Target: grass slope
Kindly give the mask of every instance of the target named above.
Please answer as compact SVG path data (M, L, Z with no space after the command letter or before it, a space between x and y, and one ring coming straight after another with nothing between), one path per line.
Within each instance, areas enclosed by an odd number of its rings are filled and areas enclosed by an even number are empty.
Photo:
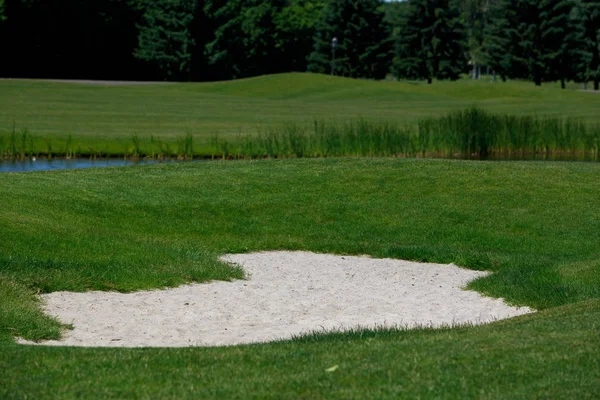
M206 397L373 398L416 397L527 398L594 398L598 391L598 338L600 317L600 210L596 207L600 180L600 165L584 163L501 163L431 160L365 159L212 162L2 175L0 181L2 239L0 245L0 371L0 397ZM538 314L482 327L442 331L372 332L303 338L295 342L217 349L115 350L22 347L12 344L12 334L33 339L58 336L61 326L40 314L33 293L61 290L128 290L175 285L192 280L241 278L242 272L216 262L217 254L275 249L295 249L443 262L498 272L470 286L484 293L546 310ZM325 369L338 364L340 370L326 374Z
M108 86L58 82L15 80L0 80L0 134L9 133L14 120L19 129L28 128L37 138L52 138L55 147L61 145L69 132L84 148L109 139L109 147L125 146L131 135L135 133L142 137L153 135L166 139L189 133L199 137L209 137L217 133L224 136L237 134L241 131L252 133L259 127L294 122L305 122L314 118L342 120L361 117L370 120L410 123L422 118L443 114L451 110L462 109L475 105L495 112L514 114L536 114L579 117L595 122L599 121L600 96L569 90L562 90L551 84L538 88L527 82L492 83L487 80L478 81L438 82L432 85L401 83L389 81L378 82L320 75L295 73L266 76L230 82L127 86Z

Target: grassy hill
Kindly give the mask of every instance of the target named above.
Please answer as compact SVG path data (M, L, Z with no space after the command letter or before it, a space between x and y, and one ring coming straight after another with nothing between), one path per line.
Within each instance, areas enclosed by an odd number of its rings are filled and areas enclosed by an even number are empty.
M518 114L534 114L577 117L596 122L600 122L600 96L571 90L562 90L552 83L538 88L527 82L493 83L485 79L480 81L436 82L432 85L404 83L391 81L377 82L311 74L291 73L226 82L208 83L181 83L157 85L122 86L23 80L0 80L0 134L9 134L14 120L18 129L26 128L37 137L63 138L70 133L78 140L91 143L95 139L128 139L134 132L141 137L158 136L166 139L189 133L199 137L208 137L217 133L224 136L255 132L260 127L290 122L305 122L314 119L342 120L361 118L372 120L411 123L422 117L429 117L476 105L495 112Z

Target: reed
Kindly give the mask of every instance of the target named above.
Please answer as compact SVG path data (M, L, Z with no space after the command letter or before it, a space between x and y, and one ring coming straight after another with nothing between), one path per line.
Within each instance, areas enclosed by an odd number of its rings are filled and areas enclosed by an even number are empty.
M182 159L193 159L194 155L193 142L193 136L189 133L184 136L179 136L176 138L177 142L177 158Z
M138 158L142 156L141 144L141 140L137 134L132 134L131 138L131 142L133 147L132 151L131 156L135 158Z
M12 129L10 134L9 141L10 154L11 158L16 158L18 153L17 152L17 142L16 125L14 121L13 122Z
M241 158L286 158L350 156L355 157L431 157L477 159L550 159L599 160L600 125L591 126L583 121L571 118L502 115L494 114L479 108L470 108L462 111L453 112L441 117L421 119L415 126L371 121L360 119L343 122L320 120L315 120L308 124L289 123L259 131L258 135L240 135L232 139L213 136L212 147L226 159L232 153Z
M342 121L316 119L305 123L291 122L259 129L257 134L245 134L241 132L232 137L222 137L216 134L196 148L193 135L177 136L175 143L165 141L153 136L147 139L134 133L128 140L119 140L121 148L116 150L107 148L106 156L161 159L169 158L188 159L200 158L243 159L277 158L344 157L417 157L440 158L525 160L575 160L600 161L600 124L594 125L582 120L568 117L520 116L505 114L496 114L474 107L465 110L453 112L440 117L423 118L415 124L404 124L357 119ZM15 123L6 139L0 137L0 157L10 159L36 155L72 158L78 155L99 155L94 149L100 146L96 143L86 143L87 152L82 152L80 142L75 146L72 134L68 135L62 151L56 151L48 138L45 145L39 146L27 129L17 132Z
M73 135L69 134L66 141L65 146L64 154L66 158L71 158L73 157L72 146L73 141L72 136Z

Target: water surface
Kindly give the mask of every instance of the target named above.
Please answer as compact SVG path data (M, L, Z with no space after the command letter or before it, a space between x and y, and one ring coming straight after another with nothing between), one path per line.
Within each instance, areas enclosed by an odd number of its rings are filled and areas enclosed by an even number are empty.
M10 161L0 161L0 173L7 172L24 172L69 169L120 166L124 166L140 164L149 164L158 162L153 160L146 160L136 161L120 159L99 159L95 160L85 159L76 159L33 159Z

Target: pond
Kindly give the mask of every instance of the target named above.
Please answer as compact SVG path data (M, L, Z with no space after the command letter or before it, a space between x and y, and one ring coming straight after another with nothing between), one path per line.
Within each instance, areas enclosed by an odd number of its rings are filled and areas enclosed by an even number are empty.
M99 159L95 160L87 159L34 159L7 161L0 161L0 173L11 172L20 172L43 171L49 170L72 169L119 166L123 166L155 163L158 161L152 160L142 160L136 161L120 159Z

